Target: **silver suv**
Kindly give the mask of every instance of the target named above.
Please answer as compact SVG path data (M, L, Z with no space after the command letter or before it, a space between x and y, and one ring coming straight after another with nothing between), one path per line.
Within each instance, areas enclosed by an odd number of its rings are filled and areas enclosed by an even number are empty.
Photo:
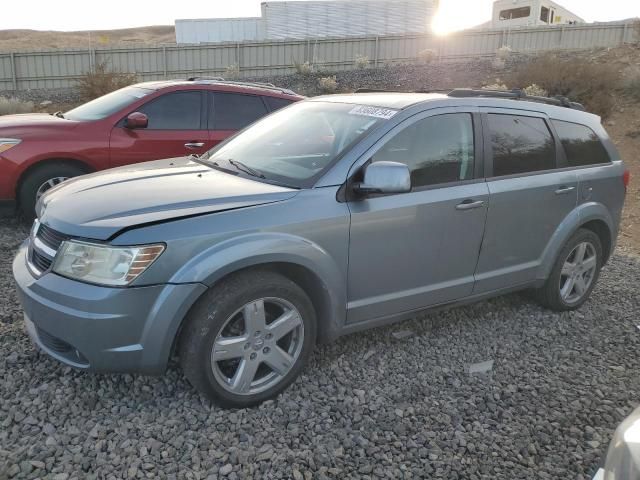
M13 264L29 334L46 353L71 366L99 371L161 374L175 351L188 379L201 392L224 406L246 407L274 397L297 377L317 342L413 316L421 309L471 302L516 290L534 289L543 305L555 310L576 309L587 300L616 242L628 175L599 118L564 100L526 97L519 93L457 90L447 94L367 93L321 97L294 104L261 120L204 155L138 164L72 179L46 193L37 206L38 219Z

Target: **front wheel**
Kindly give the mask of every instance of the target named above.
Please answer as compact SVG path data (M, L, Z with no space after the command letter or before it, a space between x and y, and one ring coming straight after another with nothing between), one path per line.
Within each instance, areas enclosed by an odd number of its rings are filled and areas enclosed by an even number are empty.
M184 373L195 388L221 406L242 408L254 405L274 397L288 386L299 375L315 344L316 322L313 306L305 292L296 284L285 277L269 271L248 271L234 275L206 293L190 313L179 343L179 356Z
M19 204L22 215L26 218L30 219L35 217L35 207L37 202L47 191L70 178L82 175L87 172L76 166L67 163L57 162L51 162L37 167L29 173L22 183L19 193Z
M550 276L543 287L537 291L538 298L543 305L553 310L560 311L574 310L580 307L588 299L598 280L603 260L602 245L599 236L590 230L580 229L569 240L558 257Z

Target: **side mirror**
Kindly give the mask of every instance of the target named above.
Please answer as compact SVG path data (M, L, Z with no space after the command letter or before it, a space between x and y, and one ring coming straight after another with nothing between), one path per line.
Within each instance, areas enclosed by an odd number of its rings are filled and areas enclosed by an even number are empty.
M148 124L148 118L146 114L139 112L133 112L126 117L125 121L124 126L129 129L140 129L147 128Z
M410 171L407 165L398 162L380 161L368 165L365 170L364 175L364 181L354 185L354 189L359 195L376 194L406 193L411 191L411 178Z

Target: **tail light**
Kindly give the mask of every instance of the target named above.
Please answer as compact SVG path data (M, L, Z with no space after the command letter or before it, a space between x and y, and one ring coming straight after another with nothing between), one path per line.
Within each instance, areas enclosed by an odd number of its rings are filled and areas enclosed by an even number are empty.
M625 192L627 191L630 181L630 172L627 168L624 173L623 176L623 183L625 188Z

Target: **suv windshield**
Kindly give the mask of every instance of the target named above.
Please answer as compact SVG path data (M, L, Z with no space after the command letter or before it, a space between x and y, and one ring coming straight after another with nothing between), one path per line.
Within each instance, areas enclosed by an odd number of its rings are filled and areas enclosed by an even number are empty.
M154 92L154 90L131 86L110 93L82 105L65 113L64 118L77 121L89 121L102 119L116 112L122 108L147 95Z
M310 101L298 103L277 112L251 126L238 135L202 156L200 160L210 164L214 163L222 167L241 165L236 170L262 177L267 180L299 188L305 188L311 186L341 154L375 127L397 112L393 110L350 104Z

